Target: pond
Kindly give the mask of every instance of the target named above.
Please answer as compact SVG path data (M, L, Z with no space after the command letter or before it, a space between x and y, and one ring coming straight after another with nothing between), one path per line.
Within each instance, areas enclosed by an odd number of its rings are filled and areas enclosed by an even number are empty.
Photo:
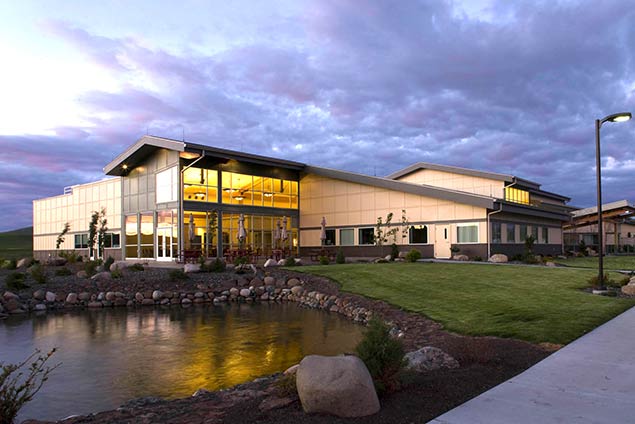
M70 415L113 409L130 399L148 396L175 398L190 396L199 388L216 390L252 380L257 377L285 370L309 354L333 355L352 351L362 336L363 328L338 315L300 307L295 303L283 304L236 304L185 308L144 308L133 310L122 308L93 311L87 310L8 319L0 322L0 362L18 363L39 347L43 352L57 346L58 351L52 358L52 363L62 362L32 402L28 403L20 413L17 422L26 419L61 419Z

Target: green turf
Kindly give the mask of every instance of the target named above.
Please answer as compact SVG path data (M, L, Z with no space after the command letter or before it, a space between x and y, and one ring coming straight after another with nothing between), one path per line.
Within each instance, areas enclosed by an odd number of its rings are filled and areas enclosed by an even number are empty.
M604 256L604 268L610 270L635 270L635 255L631 256ZM576 258L560 259L555 260L555 262L566 266L586 268L593 268L597 269L598 265L598 257L574 257Z
M18 259L24 257L31 257L33 248L32 227L28 227L21 229L0 233L0 258L7 259Z
M404 263L385 264L356 264L301 267L301 271L329 277L341 285L342 290L385 301L409 311L420 313L443 324L450 331L471 335L489 335L519 339L535 342L568 343L634 305L635 300L595 296L581 291L593 273L592 271L561 268L481 265L474 264Z

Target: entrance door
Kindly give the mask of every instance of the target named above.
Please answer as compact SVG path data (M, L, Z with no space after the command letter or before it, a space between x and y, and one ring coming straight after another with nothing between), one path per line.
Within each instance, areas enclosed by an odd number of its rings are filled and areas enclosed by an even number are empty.
M435 235L434 252L435 258L451 258L451 252L450 225L435 225Z
M157 261L167 261L172 260L173 256L172 245L172 227L171 226L167 227L157 227Z

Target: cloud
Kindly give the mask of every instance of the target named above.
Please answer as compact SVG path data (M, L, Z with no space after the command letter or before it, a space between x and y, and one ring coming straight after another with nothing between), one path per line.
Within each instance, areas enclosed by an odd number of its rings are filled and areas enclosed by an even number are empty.
M0 137L5 151L0 154L5 194L10 198L30 185L27 169L37 169L37 178L47 182L32 197L60 192L62 186L100 177L101 167L146 132L211 145L370 174L385 175L419 160L513 174L542 183L544 189L572 197L574 205L587 206L594 204L594 120L612 112L635 109L633 49L635 8L615 0L604 1L600 9L590 0L558 2L490 2L485 12L462 13L453 2L394 2L325 0L294 7L293 13L252 11L242 38L234 27L231 41L204 49L167 49L143 36L143 31L105 35L68 21L47 21L43 26L46 35L63 40L92 63L104 69L118 82L115 88L96 85L75 100L82 106L84 126L54 128L51 136ZM604 200L609 201L625 198L635 201L630 162L635 155L635 127L630 123L602 127L602 144L606 162ZM22 177L22 183L8 177L7 164ZM13 220L6 216L11 226L27 225L29 220ZM14 211L26 201L10 201Z

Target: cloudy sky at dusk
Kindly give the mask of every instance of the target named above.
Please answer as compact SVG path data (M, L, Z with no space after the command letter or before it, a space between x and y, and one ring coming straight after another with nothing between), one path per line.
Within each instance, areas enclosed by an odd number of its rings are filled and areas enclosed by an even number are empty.
M64 186L101 179L103 166L145 133L222 147L305 162L317 165L382 176L420 160L512 174L542 183L544 189L572 197L573 206L591 206L595 199L594 120L614 112L635 111L635 0L571 1L275 1L50 1L0 1L0 197L0 231L31 225L32 199L61 194ZM625 199L635 201L635 121L602 126L604 202Z

